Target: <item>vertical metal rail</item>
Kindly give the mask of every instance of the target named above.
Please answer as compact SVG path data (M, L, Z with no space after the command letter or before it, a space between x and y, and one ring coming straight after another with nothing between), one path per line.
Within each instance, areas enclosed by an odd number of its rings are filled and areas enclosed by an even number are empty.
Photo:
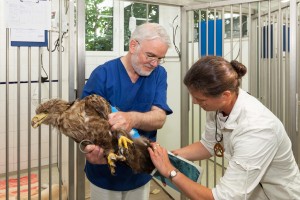
M149 22L149 4L147 2L146 7L146 22Z
M9 106L9 34L10 32L8 28L6 30L6 118L5 116L6 122L6 155L5 153L6 161L6 165L5 163L6 168L5 172L6 176L6 199L9 199L9 111L10 113Z
M214 56L216 56L216 47L217 49L216 40L216 8L214 8L214 30L213 28L214 32ZM216 176L217 172L217 165L216 156L214 156L214 186L216 186L217 178ZM208 41L207 42L208 44Z
M206 51L206 55L208 55L208 27L209 29L208 22L209 24L208 17L208 11L209 11L207 7L206 12L206 40L205 38L206 42L206 49L205 47ZM209 162L210 162L208 158L206 161L206 185L208 188L209 184Z
M199 15L198 22L198 28L199 32L198 37L198 46L199 44L198 53L198 57L196 58L200 59L202 57L201 40L201 26L202 18L201 11L203 10L199 9L198 12L198 17ZM201 138L202 133L201 129L202 125L201 120L202 119L201 114L201 109L198 105L199 121L199 125L198 138ZM199 162L199 166L202 166L202 162L200 160ZM192 103L191 103L192 105L194 104ZM195 130L192 131L195 132Z
M248 44L248 67L249 69L251 65L251 63L249 58L251 58L251 52L250 54L251 50L250 52L251 48L250 49L251 45L251 21L252 21L251 18L251 3L248 3L248 12L247 27ZM250 81L250 78L249 79Z
M52 97L52 90L53 92L52 83L52 79L53 81L52 74L53 74L52 69L53 65L52 58L52 34L51 29L49 32L48 30L49 40L49 54L48 52L49 58L49 99L53 98ZM53 131L52 133L52 128L53 127L49 126L49 162L49 186L51 186L53 181L52 178L52 146L53 144L52 139ZM52 187L49 187L49 199L52 199Z
M252 69L251 64L251 43L252 45L251 36L252 31L251 26L251 20L252 22L251 13L251 3L248 3L248 11L247 28L248 44L248 69L250 69L250 72L248 75L250 76L250 75L254 73L251 73ZM250 86L251 82L250 83L251 78L249 77L248 81L249 85ZM249 92L250 90L250 89L249 87Z
M74 33L74 25L73 27L74 21L74 0L70 0L69 3L69 33L69 42L68 40L69 46L69 76L69 100L71 101L76 99L74 87L75 85L74 79L75 71L74 69L75 65L75 47L74 40L75 42ZM75 189L75 180L74 176L75 172L74 166L75 160L74 141L70 138L68 143L69 147L68 150L69 155L68 172L69 173L68 180L68 198L71 199L75 199L75 193L74 195Z
M189 101L189 95L187 90L182 81L181 81L180 88L181 93L180 97L181 97L180 121L181 143L181 147L187 146L189 143L189 136L183 133L188 133L189 131ZM188 34L187 36L188 28L188 19L187 12L182 6L181 11L181 22L182 26L181 31L181 47L182 51L181 64L181 79L182 80L188 69L188 39ZM184 199L183 195L181 195L181 199Z
M297 59L297 73L298 71L297 78L297 98L297 104L298 102L296 116L297 116L296 120L296 124L297 140L298 141L297 146L298 151L296 151L295 155L296 159L296 163L297 161L299 167L300 163L300 150L299 143L300 145L299 130L299 108L300 104L299 97L299 92L300 86L299 88L300 80L300 59L298 56ZM297 51L299 55L300 49L300 32L298 28L297 31ZM299 3L298 1L297 6L298 23L300 23L300 18L299 20L300 14L300 1Z
M248 74L249 80L249 92L254 96L259 99L258 90L258 78L257 74L258 66L258 52L257 54L258 49L258 29L259 31L258 24L258 17L254 19L255 14L258 14L254 12L252 16L252 7L257 7L257 3L253 4L249 3L248 6L248 10L249 14L248 19L249 24L248 27L248 38L250 39L248 43L249 43L248 52L248 58L252 58L252 62L249 62L249 70ZM257 39L252 41L252 34L254 39L255 38ZM251 51L251 49L257 49L256 51Z
M280 43L282 34L281 33L282 28L280 28L280 26L282 27L281 20L280 22L281 16L281 14L279 10L279 7L277 7L278 11L273 15L274 21L274 26L273 24L274 29L277 28L276 34L276 38L275 36L273 40L276 44L277 42L276 50L274 47L273 52L274 58L275 60L273 65L275 69L275 75L273 78L273 83L275 86L274 93L275 93L274 97L275 105L275 114L281 121L280 110L280 88L280 84L281 80L280 75L281 75L280 70L281 66L277 63L279 63L281 59L281 54L280 50L282 45ZM279 1L277 6L281 4L280 3Z
M282 66L282 53L283 49L282 46L283 38L282 40L283 35L282 32L283 32L282 13L281 7L281 3L279 1L278 6L278 14L277 25L278 33L277 44L278 42L277 53L278 57L277 64L277 99L278 105L277 116L281 119L279 120L283 121L283 116L282 118L283 110L282 102L283 96L282 92L283 86L282 88L283 83L282 78L283 73L282 72L283 67Z
M231 32L230 36L231 34L230 41L230 61L233 60L233 5L230 5L230 17L231 15L230 20L230 34Z
M225 30L225 9L226 8L222 7L222 55L224 58L224 44Z
M200 9L198 10L199 16L199 42L198 40L199 46L199 51L198 58L199 60L202 56L202 48L201 50L202 42L201 36L202 32L201 26L202 20L202 10ZM199 138L201 138L202 134L202 114L201 107L198 106L199 114ZM202 162L200 159L199 164L201 166L202 166Z
M20 150L20 117L20 58L21 60L20 51L20 47L17 47L17 198L20 199L20 193L21 189L20 184L20 160L21 156L20 155L21 151Z
M286 46L285 52L282 51L281 62L281 78L282 82L281 89L281 101L282 99L281 105L282 121L284 126L286 126L286 119L285 115L286 111L286 79L285 75L287 66L286 64L287 46L288 48L287 43L284 44L286 44L285 48ZM286 7L284 10L283 8L281 9L282 13L281 19L282 21L282 25L284 25L284 27L282 27L282 44L288 40L284 40L283 33L285 33L285 38L287 38L287 35L285 31L287 31L286 17ZM282 48L283 50L283 45Z
M271 110L272 108L271 91L272 90L271 83L271 42L274 42L272 41L271 40L271 19L270 8L271 10L270 0L268 0L268 15L267 26L265 26L269 28L267 30L268 37L267 42L267 46L266 46L268 50L267 53L267 58L268 62L267 67L267 89L267 104L269 109Z
M42 149L41 144L42 144L41 137L41 126L39 126L38 133L38 196L39 200L41 200L41 182L42 178L41 173L42 173L41 168L42 163L41 162L41 156L42 158L41 151ZM38 104L42 103L41 102L41 91L42 93L41 86L41 47L39 47L38 50Z
M299 57L296 57L297 62L296 67L297 74L296 77L296 114L295 125L296 135L297 141L299 141L298 134L298 121L299 117L298 113L299 107L299 85L298 87L299 81ZM296 46L297 52L300 52L299 34L298 30L297 32L296 41L297 41ZM298 25L300 21L298 20L299 14L299 9L298 11L299 5L299 3L298 2L296 7L297 17L297 23ZM296 153L295 151L295 155L297 163L298 163L298 156L297 156L299 151L300 151L299 145L297 146L298 150Z
M77 56L76 54L77 61L77 91L76 96L79 97L81 96L85 82L85 2L83 1L77 1ZM76 199L81 200L85 198L85 182L81 180L85 180L85 175L83 171L85 164L85 158L83 154L79 151L79 148L76 148L76 156L77 154L76 163L77 168L76 175ZM76 146L78 147L78 143Z
M201 37L202 31L201 27L202 17L202 11L200 8L198 12L199 14L199 37L198 35L199 39L199 42L198 40L199 44L199 53L198 58L201 58L202 56L202 49L201 48L202 44Z
M262 100L264 105L269 108L268 103L268 93L267 89L268 85L268 79L267 66L266 64L268 60L268 25L267 16L264 16L263 14L262 19L263 21L261 31L262 29L262 47L263 53L261 56L262 61L261 70L261 83L262 83L260 87L262 92Z
M206 8L206 20L205 18L206 22L206 30L205 28L206 32L206 39L205 37L206 43L204 44L206 44L205 48L206 50L206 57L208 54L208 32L209 26L208 25L209 21L208 16L209 10L210 9Z
M242 4L239 4L239 21L240 27L239 34L240 32L239 37L239 50L238 54L239 58L239 62L243 62L242 59L242 44L243 30L242 15Z
M273 91L272 89L273 94L272 98L273 104L273 111L276 116L278 116L278 109L279 111L278 104L278 98L279 94L278 91L279 83L278 85L279 79L275 79L278 77L278 63L277 65L279 55L276 55L275 46L274 44L274 47L272 49L273 61L271 64L271 69L273 68L272 72L273 70L274 76L273 74L271 81L272 79ZM272 41L275 45L276 40L279 36L280 35L279 30L277 30L276 35L277 38L275 38L275 27L277 23L278 25L278 18L279 16L277 11L277 18L275 14L273 14L273 20L272 18L273 26L273 39ZM277 43L276 49L278 49L278 45Z
M201 36L202 38L201 33L202 35L202 29L201 24L203 20L204 22L204 18L202 21L202 10L200 9L198 10L199 18L199 26L198 24L199 28L199 33L198 38L199 36L199 42L198 40L199 44L199 51L198 58L201 58L202 56L202 51L201 47L202 43Z
M57 69L58 75L58 81L59 85L58 90L58 94L59 98L62 98L63 76L62 78L62 38L63 34L62 33L62 29L63 25L62 24L63 6L63 1L61 0L59 0L59 45L58 64L58 71ZM59 177L59 200L63 199L62 198L62 169L62 135L60 132L58 135L58 142L59 140L58 147L58 159Z
M28 117L28 131L27 135L28 139L28 199L30 199L31 195L31 158L31 125L30 127L31 121L31 66L31 47L28 47L28 107L27 111Z
M289 45L289 29L290 25L289 24L289 20L288 9L285 9L285 36L286 34L285 41L286 46L285 57L285 68L284 73L285 81L284 79L285 84L285 88L284 93L285 100L284 118L285 126L288 126L289 120L290 119L288 114L287 114L289 110L289 92L288 94L289 88L289 81L288 83L289 77L289 50L290 52ZM290 134L290 132L291 131L287 130L288 134Z
M298 52L297 51L297 30L298 26L297 5L297 0L290 0L290 71L289 75L290 79L289 80L290 85L289 88L290 93L289 110L290 119L289 120L289 127L290 131L293 150L294 154L298 152L298 134L296 131L296 109L298 106L298 102L296 101L297 91L297 56L299 56ZM296 155L294 156L298 158Z
M257 42L258 49L257 62L258 60L257 67L257 91L258 97L261 101L262 100L262 96L260 88L261 78L260 76L261 72L261 52L262 47L261 34L262 29L261 22L261 2L258 2L258 16L257 20L258 22L258 29L257 27L258 35L258 44Z
M207 7L206 9L206 39L205 37L206 43L206 48L205 46L206 52L206 57L208 54L208 32L209 26L208 25L209 21L208 16L209 11Z
M194 125L195 123L194 106L192 102L190 105L192 107L190 107L192 119L191 136L192 134L191 141L194 142L195 140L195 129ZM191 33L191 60L192 62L190 63L194 63L194 31L189 32ZM188 26L189 26L188 30L194 30L194 24L193 20L191 22L190 20ZM192 11L190 11L188 12L191 19L194 19L194 12Z
M223 6L222 11L222 55L224 58L224 43L225 27L225 10ZM225 165L224 161L225 161L224 157L222 157L222 176L223 176L225 172L225 168L224 164Z

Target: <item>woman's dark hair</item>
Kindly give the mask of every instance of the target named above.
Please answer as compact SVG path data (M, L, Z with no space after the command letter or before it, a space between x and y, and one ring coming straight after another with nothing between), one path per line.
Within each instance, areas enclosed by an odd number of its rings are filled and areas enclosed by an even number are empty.
M239 62L235 60L229 62L222 57L214 56L205 56L200 59L190 68L186 74L184 79L184 83L189 89L193 89L201 91L205 96L209 96L216 97L222 94L225 90L233 91L238 93L241 78L247 73L247 69L244 65Z

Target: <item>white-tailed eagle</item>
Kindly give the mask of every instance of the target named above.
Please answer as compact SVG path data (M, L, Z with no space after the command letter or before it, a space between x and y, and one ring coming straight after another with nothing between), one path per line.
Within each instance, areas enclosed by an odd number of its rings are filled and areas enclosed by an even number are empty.
M111 107L107 101L103 97L96 95L90 95L80 100L78 99L73 102L69 102L59 99L52 99L39 105L36 110L36 115L32 119L32 126L35 128L42 124L51 125L59 130L59 132L71 138L78 143L85 141L90 141L94 144L98 145L104 149L104 153L106 157L112 174L115 174L115 162L125 162L133 171L138 173L142 172L151 173L154 167L147 149L150 145L150 141L143 137L133 139L131 135L121 130L115 131L111 131L111 127L108 121L108 114L111 113ZM83 145L87 145L88 143L83 142Z

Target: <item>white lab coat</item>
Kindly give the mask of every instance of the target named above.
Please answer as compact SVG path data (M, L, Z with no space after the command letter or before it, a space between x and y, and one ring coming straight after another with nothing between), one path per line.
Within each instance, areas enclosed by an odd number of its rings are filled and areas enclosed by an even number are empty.
M277 117L260 102L254 97L250 95L240 88L237 100L227 120L219 113L217 119L218 132L223 133L223 139L222 144L225 149L224 157L228 159L229 163L224 175L216 186L212 190L215 200L261 199L280 200L300 200L300 176L299 169L295 161L291 147L291 142L285 130L283 125ZM216 142L215 137L215 112L207 112L206 128L201 140L202 144L206 147L211 154L214 155L213 147ZM259 183L262 183L263 191L262 189Z

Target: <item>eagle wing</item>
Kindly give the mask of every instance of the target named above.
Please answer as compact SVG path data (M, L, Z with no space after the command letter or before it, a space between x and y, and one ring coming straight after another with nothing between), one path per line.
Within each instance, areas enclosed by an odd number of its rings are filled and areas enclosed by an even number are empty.
M102 97L94 94L95 95L90 95L86 97L85 98L85 109L86 113L90 113L91 112L96 111L101 118L108 120L108 114L112 113L111 112L111 108L109 103Z

